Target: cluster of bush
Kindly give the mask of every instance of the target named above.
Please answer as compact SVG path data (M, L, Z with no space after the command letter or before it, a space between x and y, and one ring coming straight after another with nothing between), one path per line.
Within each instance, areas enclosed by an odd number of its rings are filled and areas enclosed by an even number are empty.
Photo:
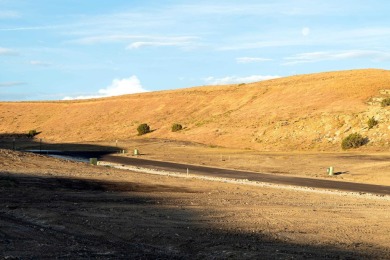
M144 123L142 124L141 124L137 127L138 135L143 135L148 133L152 130L150 130L150 126L148 124Z
M361 146L366 144L368 142L368 138L365 138L361 135L357 133L353 133L348 136L342 140L342 145L341 143L342 149L344 149L357 148ZM378 125L379 121L372 117L368 119L367 123L368 129L371 129L377 125ZM381 106L384 107L390 106L390 98L386 98L381 101Z
M345 149L357 148L368 143L368 138L362 136L361 134L357 133L352 133L343 139L341 145L342 149L347 150ZM378 125L379 121L372 117L368 119L367 123L368 129L371 129L377 125Z
M144 123L142 124L141 124L137 127L138 135L143 135L148 133L151 132L150 126L148 124ZM173 132L176 132L182 130L183 128L182 124L174 123L171 128L172 133Z
M368 142L368 138L363 137L361 134L357 133L352 133L343 139L341 145L342 149L347 150L345 149L357 148L364 145ZM150 126L148 124L144 123L139 125L137 129L138 133L138 135L143 135L148 133L151 132ZM372 117L367 121L368 129L371 129L379 123L374 117ZM183 128L182 124L174 123L171 128L171 132L176 132L182 130ZM390 104L390 97L389 99L389 106Z
M367 143L368 141L368 139L363 137L361 134L357 133L352 133L342 140L342 144L341 145L342 149L347 150L345 149L357 148Z
M390 98L386 98L381 101L381 106L384 107L390 106Z

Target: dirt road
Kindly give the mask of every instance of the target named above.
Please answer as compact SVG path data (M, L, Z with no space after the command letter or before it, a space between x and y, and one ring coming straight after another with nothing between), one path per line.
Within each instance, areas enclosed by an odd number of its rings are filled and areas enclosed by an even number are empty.
M202 166L184 164L143 159L132 157L126 157L111 155L105 155L101 157L102 160L115 163L124 164L168 171L186 173L188 168L191 174L215 177L223 178L246 179L250 181L254 181L278 184L326 189L363 193L367 193L383 195L390 195L390 186L354 183L310 178L288 176L282 175L258 173L246 171L241 171L233 170Z

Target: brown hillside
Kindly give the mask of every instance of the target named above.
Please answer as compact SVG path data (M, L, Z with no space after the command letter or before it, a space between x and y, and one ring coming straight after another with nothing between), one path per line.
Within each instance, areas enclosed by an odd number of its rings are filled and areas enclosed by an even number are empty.
M301 75L249 84L201 87L168 91L155 92L92 100L48 102L0 102L0 133L26 133L33 128L40 131L39 137L49 141L73 142L138 138L136 128L141 123L148 123L155 131L141 138L163 138L192 141L212 145L263 150L339 150L342 138L353 132L358 132L370 139L369 145L361 149L376 150L388 150L390 129L390 109L380 107L380 100L390 95L390 71L369 69ZM367 126L367 119L373 116L379 121L379 125L369 130ZM170 128L173 123L180 123L186 128L180 132L172 133Z

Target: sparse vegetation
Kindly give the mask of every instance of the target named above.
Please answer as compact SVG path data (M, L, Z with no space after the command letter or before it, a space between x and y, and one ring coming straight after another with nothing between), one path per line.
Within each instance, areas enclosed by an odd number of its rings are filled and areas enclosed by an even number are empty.
M384 107L390 106L390 98L386 98L381 101L381 106Z
M300 75L255 83L248 83L242 87L236 85L201 87L164 92L148 93L119 97L113 97L103 102L93 102L84 100L61 102L40 102L24 103L0 102L0 125L9 144L6 148L13 148L12 139L16 138L15 149L21 150L28 146L22 140L35 141L37 148L42 137L44 148L46 142L55 141L60 142L71 141L75 142L124 139L134 136L160 138L179 138L198 143L207 143L213 138L218 138L218 145L225 147L248 147L261 150L318 150L333 151L335 145L340 151L342 139L355 131L370 139L369 149L374 151L388 151L386 132L390 119L386 114L390 111L390 107L381 107L382 100L390 97L390 87L386 81L390 76L390 71L376 70L358 70L356 71L330 72L310 75ZM137 127L143 123L150 124L150 132L144 135L138 136ZM372 116L380 122L368 131L368 121ZM183 129L178 132L171 132L173 123L182 124ZM26 137L32 128L41 133L32 138ZM354 94L355 89L352 85L359 89L359 96ZM335 91L339 99L333 104ZM288 85L294 83L294 88L282 88ZM274 95L279 95L284 98L274 99ZM4 133L15 135L10 137ZM317 98L320 92L322 98ZM367 102L367 108L362 102ZM289 125L283 126L288 121Z
M342 144L341 145L343 150L354 148L357 148L367 143L367 138L365 138L361 135L358 133L353 133L351 134L342 140Z
M40 134L34 129L32 130L30 130L27 135L29 138L32 138L38 134Z
M142 124L140 124L137 129L138 133L138 135L142 135L146 134L150 132L150 126L148 124L144 123Z
M171 130L172 128L172 132L176 132L179 131L183 129L182 125L177 123L175 123L173 124Z
M378 125L379 122L373 117L372 117L367 121L368 129L372 129L374 126Z

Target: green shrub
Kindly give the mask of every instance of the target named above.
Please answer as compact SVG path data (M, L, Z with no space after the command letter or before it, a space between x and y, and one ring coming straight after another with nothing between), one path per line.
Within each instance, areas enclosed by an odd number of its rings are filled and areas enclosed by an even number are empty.
M368 129L370 129L377 125L378 123L378 121L373 117L372 117L367 121Z
M383 107L390 106L390 98L386 98L381 101L381 106Z
M172 132L176 132L182 130L183 128L181 124L175 123L172 125Z
M29 138L32 138L38 134L38 132L34 129L32 130L30 130L27 135Z
M146 134L150 132L150 126L148 124L144 123L142 124L140 124L137 129L138 133L138 135L142 135Z
M342 144L341 145L344 150L352 148L357 148L367 143L367 138L365 138L361 135L357 133L353 133L351 134L342 140Z

